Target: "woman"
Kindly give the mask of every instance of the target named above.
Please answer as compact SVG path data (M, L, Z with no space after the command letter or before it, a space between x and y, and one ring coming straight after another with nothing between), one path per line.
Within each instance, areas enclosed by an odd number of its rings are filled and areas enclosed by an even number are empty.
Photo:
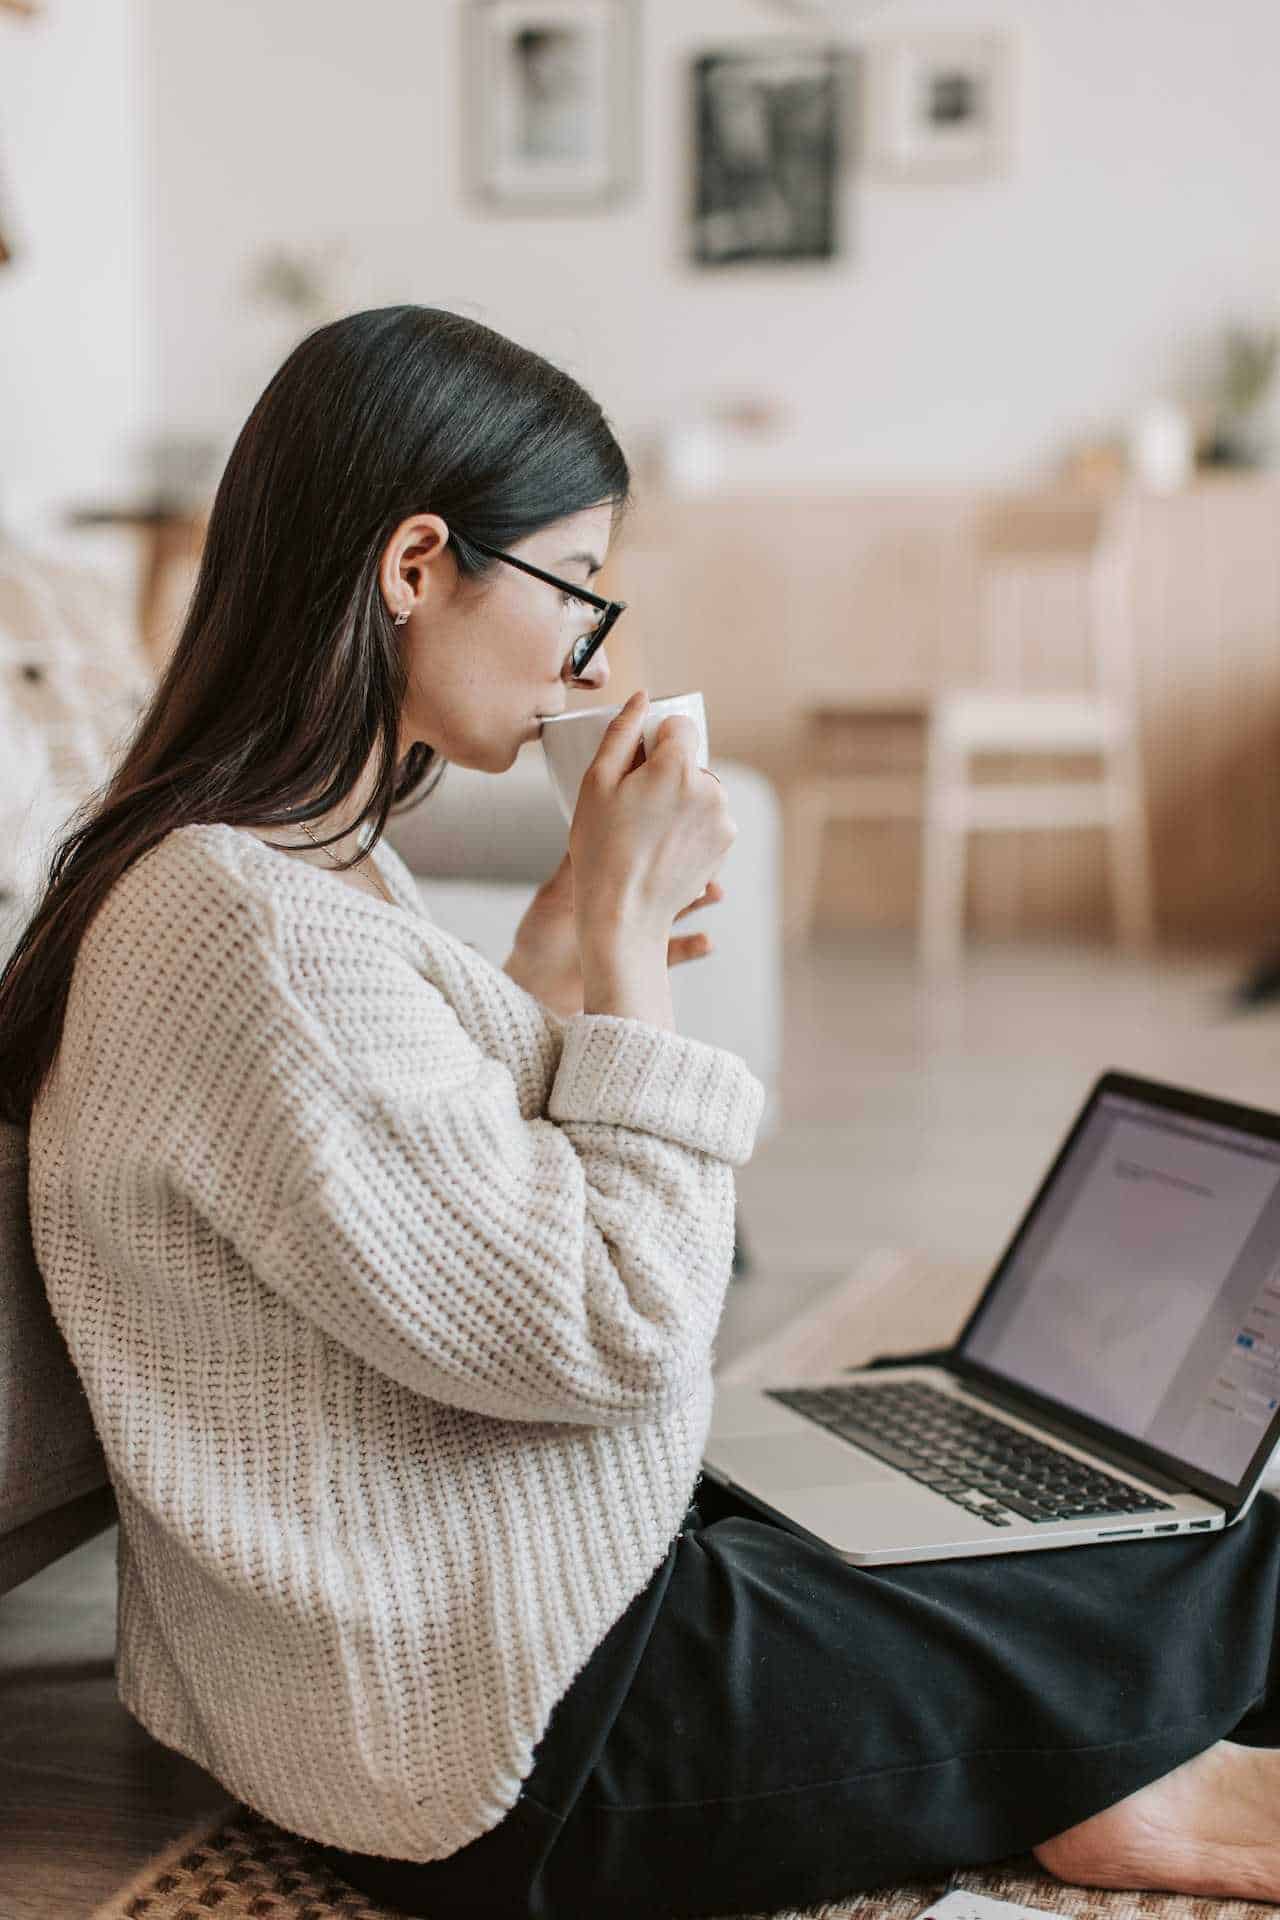
M118 1691L140 1722L272 1819L320 1844L355 1887L406 1912L662 1915L762 1911L1034 1848L1052 1871L1090 1883L1280 1895L1275 1627L1280 1508L1266 1498L1227 1536L863 1571L697 1487L715 1333L733 1255L733 1170L750 1156L764 1091L738 1058L675 1033L667 968L703 949L671 929L691 905L712 903L735 830L720 783L697 768L689 723L669 720L645 760L641 695L612 724L583 786L564 866L534 902L503 970L431 923L382 829L449 761L499 773L575 685L606 684L597 613L581 598L628 498L628 467L598 406L565 374L472 320L408 305L353 315L311 334L279 369L241 433L218 491L194 600L171 661L116 775L59 846L44 897L0 981L0 1078L11 1117L30 1122L32 1233L53 1308L87 1392L120 1504Z

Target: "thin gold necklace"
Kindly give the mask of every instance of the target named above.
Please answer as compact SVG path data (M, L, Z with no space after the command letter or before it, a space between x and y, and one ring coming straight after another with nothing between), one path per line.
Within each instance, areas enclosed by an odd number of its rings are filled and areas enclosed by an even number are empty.
M329 858L331 864L340 868L342 864L333 854L330 848L316 840L306 822L298 821L298 825L312 844ZM396 905L398 904L389 893L376 869L372 869L369 877L373 880L381 897L389 904Z
M328 846L321 843L317 840L306 823L299 820L298 825L307 837L309 841L329 859L331 864L337 866L341 865Z

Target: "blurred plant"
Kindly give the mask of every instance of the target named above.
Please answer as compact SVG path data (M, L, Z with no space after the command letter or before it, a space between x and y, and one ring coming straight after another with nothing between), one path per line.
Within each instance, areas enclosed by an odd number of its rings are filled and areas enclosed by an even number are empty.
M1280 327L1258 330L1236 327L1228 330L1224 345L1222 380L1222 398L1225 410L1236 416L1248 415L1266 399L1280 356Z
M351 275L350 241L342 236L306 245L272 241L245 257L239 265L238 282L228 306L227 370L219 391L219 466L230 454L236 432L285 358L305 337L350 309Z
M1213 414L1211 430L1200 459L1209 464L1231 466L1255 466L1265 463L1272 445L1266 422L1260 419L1280 364L1280 327L1254 328L1238 326L1228 328L1223 338L1219 368L1212 392Z
M258 256L251 266L247 278L246 289L250 297L262 304L285 310L298 321L321 320L335 315L333 284L340 248L317 252L293 252L282 248Z

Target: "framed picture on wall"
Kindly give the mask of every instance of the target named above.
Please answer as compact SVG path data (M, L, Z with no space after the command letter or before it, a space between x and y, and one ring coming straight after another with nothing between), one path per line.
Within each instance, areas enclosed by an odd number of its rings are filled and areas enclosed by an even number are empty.
M947 181L995 176L1005 171L1011 159L1013 107L1013 48L1010 36L999 33L948 33L903 36L871 45L867 58L867 172L885 179Z
M705 53L692 63L692 259L699 265L833 259L839 248L840 182L848 60L846 49L785 41L763 41L741 49Z
M467 151L469 181L475 201L506 214L593 211L613 206L631 195L637 185L638 99L638 0L472 0L468 8Z

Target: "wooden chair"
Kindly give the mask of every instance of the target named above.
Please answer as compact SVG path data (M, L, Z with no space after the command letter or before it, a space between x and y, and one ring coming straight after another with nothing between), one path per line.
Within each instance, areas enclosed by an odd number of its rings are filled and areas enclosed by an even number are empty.
M978 673L971 684L877 695L833 694L810 710L805 772L789 788L788 805L794 936L807 937L815 914L823 833L830 820L919 819L923 832L919 926L921 959L932 972L955 967L962 945L969 834L1099 826L1106 830L1117 935L1126 947L1143 947L1152 937L1152 908L1145 805L1137 731L1136 666L1130 593L1132 500L1123 494L1109 503L1047 496L998 501L980 516L976 532L979 597ZM1068 671L1037 656L1049 594L1073 586L1087 685L1067 687ZM991 755L1023 761L1085 757L1098 763L1087 778L1018 778L997 783L975 778L975 762ZM895 743L889 759L864 745L868 740ZM919 745L913 763L908 745L913 729Z

